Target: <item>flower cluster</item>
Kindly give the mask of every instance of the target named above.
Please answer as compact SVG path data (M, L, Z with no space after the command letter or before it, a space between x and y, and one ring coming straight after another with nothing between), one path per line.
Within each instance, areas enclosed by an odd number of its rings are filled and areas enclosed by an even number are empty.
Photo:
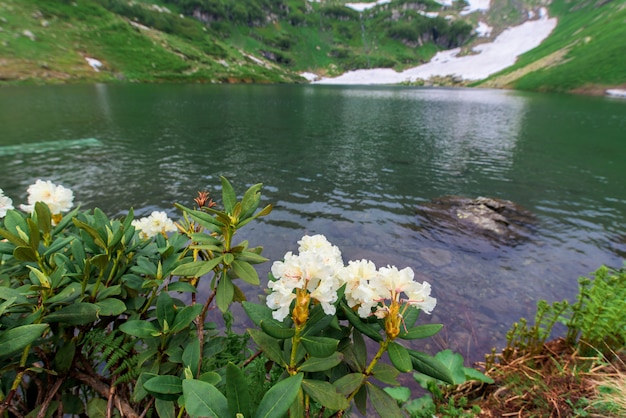
M20 205L21 209L28 213L32 213L36 202L43 202L48 206L52 215L58 215L69 210L73 205L74 194L71 189L66 188L63 186L54 184L50 181L45 181L38 179L35 183L29 186L27 190L28 194L28 205Z
M392 338L398 335L403 314L409 306L414 306L429 314L436 306L436 299L430 296L431 287L428 282L420 283L414 280L414 271L408 267L401 270L394 266L383 267L378 270L373 262L368 260L351 261L344 267L339 248L333 245L323 235L305 236L299 241L299 254L295 255L288 251L283 260L275 262L272 267L272 274L276 280L269 282L268 287L273 291L267 298L267 304L273 311L273 318L282 321L291 312L296 325L306 322L310 300L321 304L326 314L335 314L335 303L338 299L337 290L345 284L345 296L348 306L358 311L359 316L363 318L373 315L386 321L386 333ZM296 300L293 310L290 305Z
M342 285L337 275L337 271L343 266L340 249L329 242L323 235L305 236L299 242L299 254L286 253L283 261L276 261L273 265L271 271L276 281L270 281L268 287L273 290L267 299L267 305L274 310L273 317L278 320L282 320L289 314L291 302L295 299L297 300L292 316L296 324L304 324L308 318L308 309L310 298L320 303L327 314L331 315L335 314L335 303L337 299L337 291Z
M169 218L165 212L161 211L154 211L147 217L145 217L132 221L132 225L138 230L140 231L140 235L144 238L149 238L157 235L158 234L165 234L168 232L173 232L177 230L176 226L173 221Z
M1 218L5 217L8 210L14 209L12 202L12 199L4 195L4 193L2 189L0 189L0 218Z

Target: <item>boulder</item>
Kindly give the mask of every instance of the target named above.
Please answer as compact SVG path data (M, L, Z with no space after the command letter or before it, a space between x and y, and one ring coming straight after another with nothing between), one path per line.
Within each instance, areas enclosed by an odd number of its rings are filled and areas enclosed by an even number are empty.
M536 218L532 213L520 206L510 201L501 199L485 197L471 198L451 195L437 198L419 207L417 213L424 220L426 229L432 226L442 229L451 234L460 233L468 235L485 237L500 242L512 244L528 238L537 222Z

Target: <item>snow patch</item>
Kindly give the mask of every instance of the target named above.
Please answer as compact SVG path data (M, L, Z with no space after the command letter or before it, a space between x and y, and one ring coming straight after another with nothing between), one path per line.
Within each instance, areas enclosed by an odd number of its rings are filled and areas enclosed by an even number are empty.
M102 62L94 58L86 57L85 58L85 59L92 68L97 72L99 72L101 67L103 66Z
M490 36L493 29L493 28L489 26L485 23L481 21L482 22L479 22L477 27L475 31L479 37L488 37Z
M346 3L345 6L352 9L356 11L362 12L369 9L381 4L386 4L391 2L391 0L378 0L378 1L370 3Z
M474 48L475 55L458 56L460 48L437 53L430 62L401 72L397 72L391 69L376 69L351 71L335 78L324 78L314 83L325 84L364 85L381 84L396 84L404 82L413 82L419 79L426 80L432 77L453 75L466 80L481 80L514 64L518 56L538 46L552 31L556 26L557 18L547 18L547 12L544 11L546 17L536 20L528 21L518 26L509 28L500 34L493 42L481 44Z

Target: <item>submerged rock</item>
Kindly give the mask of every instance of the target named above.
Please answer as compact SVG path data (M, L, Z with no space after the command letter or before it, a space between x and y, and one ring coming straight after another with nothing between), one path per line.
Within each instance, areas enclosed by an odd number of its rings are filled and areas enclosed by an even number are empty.
M429 203L423 205L418 208L418 215L424 218L428 228L428 222L451 233L462 233L474 236L480 236L506 243L514 243L528 238L532 229L536 224L536 218L532 213L520 206L510 201L496 198L480 197L474 199L451 195L434 199Z

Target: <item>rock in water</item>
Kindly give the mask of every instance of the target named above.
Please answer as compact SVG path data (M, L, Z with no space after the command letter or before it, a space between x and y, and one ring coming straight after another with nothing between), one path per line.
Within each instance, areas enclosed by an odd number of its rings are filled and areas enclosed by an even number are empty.
M474 199L451 195L437 198L428 203L418 207L418 215L422 216L425 221L445 230L449 233L457 232L477 236L483 236L500 242L512 244L528 238L532 229L537 223L535 216L529 211L510 201L496 198L480 197Z

